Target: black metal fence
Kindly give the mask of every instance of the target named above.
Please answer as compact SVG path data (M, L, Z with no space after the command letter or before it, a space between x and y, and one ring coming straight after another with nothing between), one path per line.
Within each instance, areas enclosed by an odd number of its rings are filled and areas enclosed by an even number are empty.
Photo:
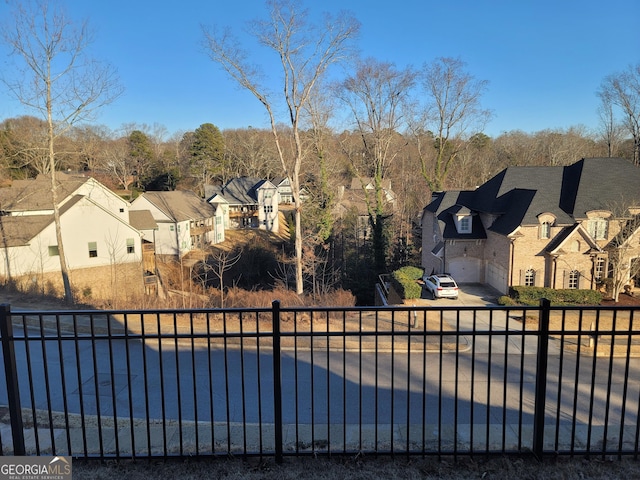
M274 456L278 462L288 455L347 454L471 455L516 453L637 456L640 439L640 348L639 309L618 307L562 308L543 303L538 307L475 307L283 308L275 301L271 308L210 310L142 311L12 311L9 305L0 305L0 329L4 377L0 385L0 454L67 455L82 458L124 458L245 455Z

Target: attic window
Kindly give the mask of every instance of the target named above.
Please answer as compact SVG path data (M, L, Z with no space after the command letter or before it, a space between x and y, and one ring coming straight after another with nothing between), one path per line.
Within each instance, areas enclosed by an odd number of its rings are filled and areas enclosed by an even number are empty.
M458 217L458 232L461 233L471 233L471 216L461 216L463 217Z

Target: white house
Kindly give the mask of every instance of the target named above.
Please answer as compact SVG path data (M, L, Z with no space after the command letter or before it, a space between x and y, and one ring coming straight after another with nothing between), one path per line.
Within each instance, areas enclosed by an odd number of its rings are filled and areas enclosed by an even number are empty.
M98 283L108 283L97 270L89 273L83 271L106 267L106 278L112 275L116 266L131 265L136 275L141 274L140 266L142 257L141 232L129 224L129 203L92 178L71 176L57 173L60 220L64 250L68 267L76 277L79 288L96 287L101 288ZM14 280L26 277L32 278L33 283L43 282L45 274L60 272L59 248L55 229L50 177L41 176L34 180L15 181L10 187L0 189L0 276ZM56 282L54 277L45 280Z
M210 204L219 206L224 209L228 209L228 217L225 216L230 228L257 228L269 231L279 231L279 210L278 206L279 202L278 189L271 181L248 177L239 177L228 181L224 186L205 186L205 196Z
M183 256L193 249L224 241L224 219L222 210L215 207L202 199L190 191L164 191L160 192L145 192L133 201L131 207L132 211L140 211L149 210L157 225L157 229L153 232L156 254L161 255Z

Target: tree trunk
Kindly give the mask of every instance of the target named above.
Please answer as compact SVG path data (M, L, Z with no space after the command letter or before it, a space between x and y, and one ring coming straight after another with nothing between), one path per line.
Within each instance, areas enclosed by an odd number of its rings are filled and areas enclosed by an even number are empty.
M47 81L47 105L48 137L49 160L51 177L51 190L54 216L54 220L61 272L64 290L64 297L67 305L72 305L74 302L73 294L69 277L69 272L63 243L61 223L58 200L55 162L54 139L55 138L52 111L51 84Z

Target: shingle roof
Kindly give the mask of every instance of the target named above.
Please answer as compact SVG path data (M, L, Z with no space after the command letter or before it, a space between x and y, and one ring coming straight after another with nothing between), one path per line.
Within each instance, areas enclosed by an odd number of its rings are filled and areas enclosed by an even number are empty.
M189 220L196 220L208 218L215 216L215 207L202 199L192 191L149 191L142 194L146 199L163 212L174 221L178 222Z
M486 233L478 215L472 216L472 228L471 233L458 233L454 220L454 214L471 211L468 207L475 192L471 191L462 191L454 190L439 193L427 208L435 213L440 225L440 229L443 233L443 237L449 239L481 239L486 238Z
M0 216L0 248L20 246L28 245L33 238L53 222L54 218L52 214L48 215L5 216Z
M640 169L627 160L619 158L587 158L566 167L563 182L563 193L562 204L564 209L575 218L585 218L588 211L593 210L613 210L622 206L626 208L633 204L640 205Z
M263 179L252 177L240 177L229 180L224 186L215 186L209 185L205 186L205 195L207 199L211 199L214 195L221 195L230 205L254 205L258 203L258 197L257 190L269 181Z
M130 225L139 230L152 230L158 228L157 224L150 211L148 210L129 210L129 221Z
M0 216L0 248L28 245L30 241L55 220L53 214L44 214L42 215L24 215L10 216L8 215ZM84 197L80 195L74 195L60 207L60 214L62 215L69 210L74 205L81 201Z
M459 192L453 191L437 197L427 208L437 214L439 219L441 213L455 204L466 207L473 211L487 213L498 216L489 230L508 235L521 225L538 225L541 213L552 213L556 218L556 225L563 226L573 225L577 219L585 218L588 211L601 209L612 210L614 206L624 202L627 207L631 205L640 205L640 169L627 160L607 158L584 159L569 166L547 167L508 167L499 173L472 192Z
M50 177L40 175L37 179L22 180L14 181L10 187L0 188L0 210L16 212L27 211L49 210L53 209L51 190L51 182ZM66 175L60 175L57 191L59 200L62 200L71 194L83 185L89 179L84 177L73 177Z

